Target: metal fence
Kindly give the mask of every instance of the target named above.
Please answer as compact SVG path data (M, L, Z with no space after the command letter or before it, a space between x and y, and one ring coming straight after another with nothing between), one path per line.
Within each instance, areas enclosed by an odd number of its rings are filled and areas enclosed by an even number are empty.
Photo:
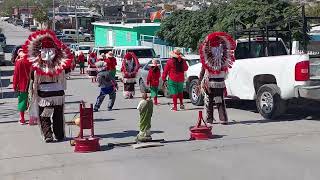
M169 58L169 53L175 49L175 48L179 48L183 54L187 54L191 52L191 49L189 48L174 47L169 45L169 44L159 38L155 36L145 35L140 35L140 44L141 46L145 46L152 47L155 51L158 56L159 54L161 58Z

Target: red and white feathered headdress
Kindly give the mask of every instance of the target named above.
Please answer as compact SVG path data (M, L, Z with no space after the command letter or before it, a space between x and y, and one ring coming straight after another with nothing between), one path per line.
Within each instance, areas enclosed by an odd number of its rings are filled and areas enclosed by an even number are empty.
M58 75L65 69L71 66L73 56L69 48L58 39L53 31L49 30L41 30L35 32L29 36L22 48L25 54L24 59L32 64L33 69L38 73L36 74L54 76ZM54 57L50 62L42 60L41 55L41 49L51 49L55 53Z
M200 56L203 67L211 73L214 74L219 74L223 72L227 72L229 68L231 68L235 59L234 55L234 51L236 47L236 43L235 40L233 40L232 36L227 33L223 32L216 32L209 34L204 41L200 46L199 51Z

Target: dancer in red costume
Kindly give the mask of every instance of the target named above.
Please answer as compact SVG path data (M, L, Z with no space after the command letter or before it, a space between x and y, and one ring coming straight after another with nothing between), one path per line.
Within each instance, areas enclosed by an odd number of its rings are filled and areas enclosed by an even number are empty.
M91 52L89 56L88 63L88 67L87 69L89 77L92 79L92 82L96 82L97 71L95 63L97 62L97 57L95 53L93 52Z
M157 105L158 105L158 98L159 82L161 75L159 65L157 60L152 60L152 64L149 65L152 67L150 67L147 78L147 83L150 87L151 96L154 100L154 104Z
M135 86L134 88L136 81L136 75L140 67L140 65L138 59L134 53L128 52L124 57L122 64L121 71L123 76L124 90L123 94L126 99L131 99L134 97L135 93Z
M78 61L80 69L80 74L84 74L85 72L84 67L85 69L85 56L83 52L81 51L78 57Z
M20 113L20 119L19 123L22 125L26 124L25 119L25 111L27 110L28 102L28 84L30 79L31 65L30 63L24 60L24 54L21 48L18 51L18 55L16 58L15 62L15 66L13 78L13 88L18 94L18 109Z
M185 107L183 103L183 93L184 77L184 73L188 70L188 66L186 62L182 57L182 55L179 49L175 49L174 51L170 53L171 57L167 62L163 72L162 77L163 82L167 81L168 88L169 92L172 96L173 100L173 106L171 110L176 111L177 111L177 101L179 98L180 102L180 108L181 110L185 109ZM168 82L167 80L167 76L169 76Z

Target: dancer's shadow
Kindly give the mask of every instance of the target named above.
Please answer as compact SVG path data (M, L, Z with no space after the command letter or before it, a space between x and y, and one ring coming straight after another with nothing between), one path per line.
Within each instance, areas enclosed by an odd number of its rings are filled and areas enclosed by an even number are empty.
M139 131L133 130L130 130L121 132L116 133L104 134L97 135L98 137L103 138L113 138L118 139L130 137L136 137L138 135ZM152 134L157 134L164 133L164 131L151 131Z

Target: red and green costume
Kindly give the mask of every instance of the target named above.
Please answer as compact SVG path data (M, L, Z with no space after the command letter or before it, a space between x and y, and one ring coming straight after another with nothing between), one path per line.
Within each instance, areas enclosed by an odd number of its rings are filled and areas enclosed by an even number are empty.
M183 93L184 77L184 73L188 70L188 66L185 60L179 55L175 54L174 57L170 58L167 63L164 69L164 71L162 75L162 81L166 81L167 76L169 76L167 83L169 92L172 96L173 100L173 105L174 105L172 110L176 111L177 109L177 100L179 97L180 103L180 108L182 109L184 108L183 101Z
M157 105L158 103L157 97L158 95L159 86L159 82L161 75L160 70L158 66L152 66L149 71L148 74L147 79L147 83L150 87L151 97L154 98L154 104Z
M107 69L111 74L115 79L116 72L116 68L117 64L116 58L112 57L109 57L104 60L107 64Z

